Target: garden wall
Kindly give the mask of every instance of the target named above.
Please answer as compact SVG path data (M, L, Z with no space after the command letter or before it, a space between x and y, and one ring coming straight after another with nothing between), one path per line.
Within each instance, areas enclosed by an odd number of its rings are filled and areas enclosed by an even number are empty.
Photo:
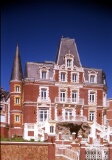
M1 142L1 160L55 160L55 148L53 148L50 146L53 144L44 142L43 143L39 142ZM54 151L52 153L54 152L54 155L50 155L49 153L49 149L51 151L53 149ZM50 149L51 147L52 149Z

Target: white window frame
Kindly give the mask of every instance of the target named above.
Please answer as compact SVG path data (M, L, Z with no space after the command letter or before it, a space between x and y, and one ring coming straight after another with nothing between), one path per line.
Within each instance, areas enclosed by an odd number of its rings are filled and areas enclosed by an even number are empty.
M72 90L72 96L71 94L72 98L72 102L77 102L78 100L78 92L76 90Z
M89 83L97 83L97 76L98 72L94 71L88 71L89 81ZM91 77L94 77L94 81L92 81ZM93 74L93 72L94 72L94 73Z
M89 97L89 102L91 103L95 103L95 92L90 92Z
M67 59L67 68L74 66L72 65L73 63L72 64L72 59Z
M88 104L91 105L97 105L97 90L88 90Z
M62 83L63 82L67 81L66 80L66 73L65 72L61 72L60 75Z
M72 110L65 110L65 118L70 120L70 119L73 115Z
M47 89L45 88L41 88L41 99L47 99Z
M79 81L79 73L75 72L71 72L71 82L78 83Z
M74 57L70 52L70 51L69 49L69 53L65 55L65 64L66 68L68 68L73 69L73 65Z
M44 80L49 78L48 73L49 73L49 69L51 69L46 67L47 66L38 67L40 68L40 79L43 79ZM44 77L42 73L45 72L46 72L46 76Z
M50 126L50 133L54 133L54 126Z
M93 121L95 118L95 112L93 111L89 111L89 121Z
M39 122L43 122L47 120L48 120L49 112L47 109L39 109Z
M47 79L47 72L46 71L42 71L41 74L41 78L43 79Z
M65 102L66 100L66 90L60 90L60 100L61 102Z

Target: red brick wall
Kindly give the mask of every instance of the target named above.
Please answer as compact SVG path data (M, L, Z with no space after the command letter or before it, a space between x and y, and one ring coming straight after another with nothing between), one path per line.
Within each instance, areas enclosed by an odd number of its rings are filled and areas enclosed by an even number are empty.
M59 71L57 70L55 70L55 80L58 81L59 81Z
M49 96L51 100L51 101L53 104L55 100L55 96L56 97L60 96L58 94L58 87L53 86L49 86Z
M102 109L100 108L101 109L97 109L97 123L102 124Z
M104 91L101 90L97 90L97 105L102 106L103 94L102 92Z
M28 101L35 102L37 101L37 97L39 96L39 86L38 85L34 85L34 83L28 83L24 84L24 101Z
M88 89L80 88L80 98L83 99L84 99L84 102L86 106L88 103Z
M83 81L83 74L84 73L80 72L79 77L79 82L82 83Z
M36 107L34 106L24 106L23 109L23 115L24 113L23 119L23 123L36 123Z
M107 117L109 125L112 127L112 100L110 100L109 103L109 107L106 112Z
M8 136L9 128L1 127L0 128L0 135L1 137L8 138Z

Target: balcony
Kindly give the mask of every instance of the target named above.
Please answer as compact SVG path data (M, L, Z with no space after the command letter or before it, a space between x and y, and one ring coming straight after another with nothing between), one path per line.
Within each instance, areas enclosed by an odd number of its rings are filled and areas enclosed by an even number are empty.
M77 116L68 116L70 117L64 116L58 116L56 121L59 122L87 122L87 117L79 115L75 115Z
M51 101L49 97L38 97L37 102L38 103L50 103Z
M62 103L63 104L64 103L69 104L73 104L84 105L84 99L78 99L72 98L68 98L56 97L55 99L55 103Z

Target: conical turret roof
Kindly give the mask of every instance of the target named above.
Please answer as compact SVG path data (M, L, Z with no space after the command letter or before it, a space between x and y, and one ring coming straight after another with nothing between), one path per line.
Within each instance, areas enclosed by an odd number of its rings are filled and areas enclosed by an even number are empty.
M22 70L21 60L20 56L18 43L17 43L15 57L14 58L12 70L10 81L14 80L15 82L15 80L20 81L23 79L23 75Z

